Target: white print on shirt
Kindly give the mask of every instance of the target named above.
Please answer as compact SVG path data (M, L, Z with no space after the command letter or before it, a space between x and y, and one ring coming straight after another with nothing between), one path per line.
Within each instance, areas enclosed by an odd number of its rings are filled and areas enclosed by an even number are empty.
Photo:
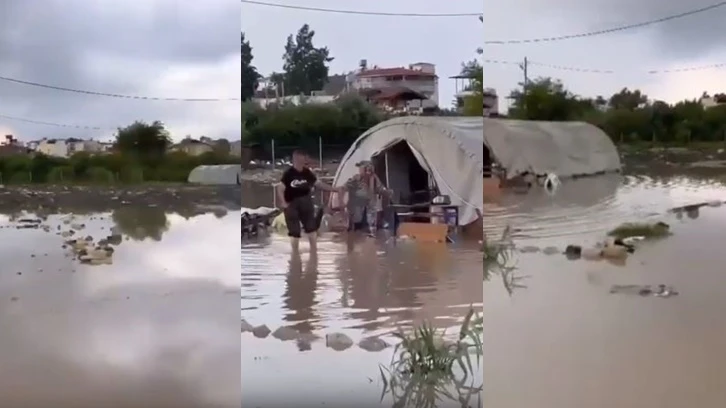
M303 187L307 185L307 180L301 179L295 179L290 182L290 187L293 188Z

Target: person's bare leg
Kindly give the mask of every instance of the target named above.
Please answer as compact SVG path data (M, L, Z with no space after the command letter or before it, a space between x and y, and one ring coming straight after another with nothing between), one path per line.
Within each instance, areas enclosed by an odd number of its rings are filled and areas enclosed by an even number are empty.
M310 249L311 255L317 251L317 239L318 235L317 231L307 234L310 247Z
M296 253L299 254L299 244L300 238L294 237L290 237L290 238L291 247L294 255Z

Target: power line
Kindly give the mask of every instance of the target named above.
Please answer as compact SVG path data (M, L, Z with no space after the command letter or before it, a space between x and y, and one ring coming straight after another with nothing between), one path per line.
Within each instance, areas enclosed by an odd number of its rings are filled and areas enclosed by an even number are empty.
M115 130L115 128L104 128L96 126L91 126L68 124L64 124L31 119L23 118L2 114L0 114L0 119L5 119L20 122L48 126L64 128L80 129L89 130Z
M536 38L520 40L516 39L504 40L494 40L484 41L484 45L509 45L560 41L579 38L584 38L591 37L623 31L645 27L662 23L694 15L717 9L726 6L726 1L723 1L696 9L690 10L676 14L667 16L652 20L594 31L568 35Z
M141 100L162 101L193 102L222 102L241 101L241 98L174 98L132 95L115 94L63 87L29 81L13 78L0 76L0 81L4 81L24 85L67 92L89 95L115 98Z
M271 3L262 1L248 0L241 0L242 3L270 7L304 11L357 15L377 16L400 17L478 17L482 15L482 12L474 13L404 13L382 12L363 11L351 10L333 9L313 7L288 5L288 4Z
M566 66L544 63L528 60L526 64L533 66L537 66L556 70L598 74L615 74L626 73L623 71L618 71L609 69L587 68ZM726 63L714 63L716 64L669 69L663 69L643 71L640 73L652 75L675 73L683 72L700 71L726 68ZM511 65L518 66L522 64L520 61L512 61L485 59L482 63L497 65Z

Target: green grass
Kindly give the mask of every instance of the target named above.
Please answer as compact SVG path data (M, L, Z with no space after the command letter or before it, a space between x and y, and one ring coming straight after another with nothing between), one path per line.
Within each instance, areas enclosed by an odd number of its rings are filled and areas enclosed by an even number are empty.
M517 269L513 261L514 253L511 236L511 229L507 226L498 241L484 241L482 249L483 255L483 265L484 281L489 281L495 276L501 276L503 284L508 293L513 296L514 290L527 288L522 282L529 276L521 276L516 274Z
M670 227L664 223L642 223L632 222L630 223L625 223L608 232L608 236L620 239L624 239L629 237L640 236L647 238L645 239L661 238L670 235Z
M436 329L426 322L408 334L401 330L395 335L400 342L395 346L393 357L389 367L380 366L380 375L383 382L381 401L388 395L392 398L395 407L435 407L441 405L442 401L457 401L467 407L471 406L473 396L479 397L482 385L475 385L480 359L482 355L482 345L483 319L471 308L460 326L457 341L445 342L445 331ZM476 360L476 365L472 361L472 354Z

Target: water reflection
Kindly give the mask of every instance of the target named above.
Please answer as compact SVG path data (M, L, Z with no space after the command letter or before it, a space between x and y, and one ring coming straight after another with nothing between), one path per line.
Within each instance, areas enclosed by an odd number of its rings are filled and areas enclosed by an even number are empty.
M377 404L381 389L379 364L388 365L392 349L373 354L355 346L339 353L327 347L323 339L326 334L340 332L348 335L356 342L368 336L380 336L390 343L397 343L390 334L398 329L428 321L441 328L451 328L460 324L472 304L477 308L481 306L481 255L476 244L454 248L441 244L426 245L403 242L396 246L368 241L356 244L354 251L348 251L346 242L333 234L325 234L318 242L317 257L311 257L305 242L301 243L301 256L292 255L287 237L274 236L242 247L242 317L254 325L265 324L273 330L281 326L292 327L303 333L309 333L321 337L302 353L296 346L272 338L260 339L243 332L243 398L253 405L308 401L316 403L332 404L352 401ZM286 393L274 393L281 384L285 384ZM278 400L270 402L270 395L276 396ZM303 383L298 380L302 377L309 379ZM452 329L448 334L457 336Z
M239 247L237 214L224 216L165 213L153 208L133 208L129 206L115 211L74 216L74 223L84 226L76 234L103 238L113 228L121 232L124 240L117 246L111 265L83 265L74 260L62 246L65 238L59 234L68 229L67 214L39 214L42 220L38 228L15 229L14 224L20 218L34 216L20 213L0 217L0 255L4 262L0 276L0 302L4 302L0 318L3 346L0 350L0 364L5 375L0 376L0 394L8 406L70 405L81 407L101 406L112 402L121 406L238 407L239 403L238 327L239 263L236 252Z
M726 224L726 208L691 208L675 213L667 212L674 207L726 198L726 189L719 180L675 177L626 176L611 194L603 194L596 200L575 197L578 191L600 182L599 178L578 180L572 183L575 196L532 204L523 204L528 199L510 197L497 207L488 207L485 216L491 234L509 225L514 229L514 240L520 251L515 255L518 272L530 275L526 289L516 290L512 297L495 281L484 283L485 350L497 350L485 354L485 376L484 405L498 407L659 407L676 407L692 405L716 405L726 397L720 378L726 373L726 361L719 349L726 339L726 319L721 312L726 305L722 292L722 264L724 260L719 244ZM522 251L525 246L564 248L568 243L592 244L601 239L607 230L624 221L662 220L670 224L674 235L663 240L642 243L624 266L619 267L606 262L569 261L561 254L547 255ZM609 294L612 285L659 285L671 285L681 292L679 296L667 298Z

